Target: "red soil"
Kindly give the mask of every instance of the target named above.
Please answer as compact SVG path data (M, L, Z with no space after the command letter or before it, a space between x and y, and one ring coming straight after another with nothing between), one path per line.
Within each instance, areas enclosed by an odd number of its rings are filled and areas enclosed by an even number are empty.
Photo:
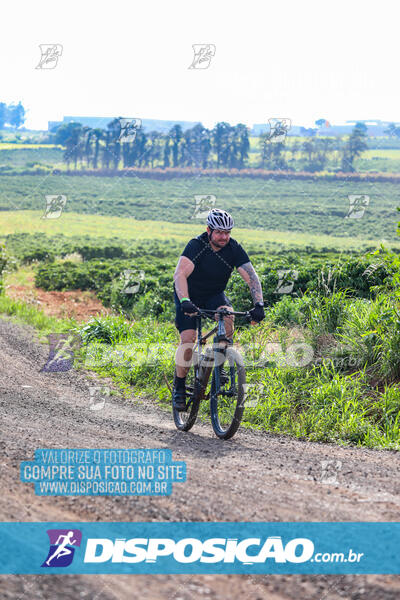
M20 285L9 285L6 290L7 295L12 299L21 300L38 306L46 315L53 316L60 318L67 318L72 317L79 321L86 321L92 316L111 313L110 309L105 308L93 292L77 290L69 291L48 291L38 288L33 289L29 287Z

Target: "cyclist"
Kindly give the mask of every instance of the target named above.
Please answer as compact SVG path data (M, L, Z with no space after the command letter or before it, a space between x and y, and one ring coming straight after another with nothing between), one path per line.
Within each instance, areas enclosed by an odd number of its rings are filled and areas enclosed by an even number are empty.
M207 231L196 238L190 240L179 259L174 275L174 296L176 308L175 324L180 334L180 342L176 355L176 374L173 387L173 405L178 410L185 410L186 404L185 380L189 367L182 365L189 365L192 357L192 350L196 337L196 316L197 307L212 310L225 307L229 310L234 310L224 291L235 267L249 287L255 306L250 312L253 322L261 322L265 317L261 284L247 254L240 244L230 236L234 223L232 216L224 210L213 208L207 215ZM232 342L234 316L224 318L227 338Z

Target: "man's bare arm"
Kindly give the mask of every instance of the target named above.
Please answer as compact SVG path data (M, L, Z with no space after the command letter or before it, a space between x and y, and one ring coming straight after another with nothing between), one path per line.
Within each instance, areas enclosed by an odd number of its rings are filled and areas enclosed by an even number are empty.
M184 256L181 256L176 267L174 275L174 280L176 292L180 300L183 298L188 298L188 288L187 279L194 269L194 264L191 260Z
M256 272L251 262L247 262L238 268L239 273L243 279L248 285L253 299L254 303L259 302L263 302L263 295L260 281Z

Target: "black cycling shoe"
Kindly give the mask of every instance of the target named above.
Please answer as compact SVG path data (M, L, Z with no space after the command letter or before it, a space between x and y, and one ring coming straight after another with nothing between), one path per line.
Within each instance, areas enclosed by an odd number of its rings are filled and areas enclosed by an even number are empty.
M179 389L178 389L174 387L172 393L172 397L173 407L178 411L182 412L186 411L186 392L185 388Z

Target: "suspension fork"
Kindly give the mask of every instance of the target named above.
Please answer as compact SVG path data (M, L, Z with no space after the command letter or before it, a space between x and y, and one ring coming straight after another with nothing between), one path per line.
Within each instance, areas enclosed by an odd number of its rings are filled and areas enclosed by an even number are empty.
M214 347L215 365L219 365L218 357L221 356L221 353L225 354L227 345L221 346L221 341L227 341L226 335L226 331L223 314L219 314L218 330L217 334L214 338ZM222 392L224 395L233 396L236 392L235 368L229 364L230 386L226 392ZM220 373L219 369L215 369L216 390L215 391L216 394L220 393Z
M214 364L214 368L215 382L216 388L214 392L217 394L220 392L221 385L220 384L220 371L217 367L222 363L220 358L222 353L225 353L226 347L222 348L220 343L226 336L226 332L223 313L220 313L219 315L217 335L213 338Z

